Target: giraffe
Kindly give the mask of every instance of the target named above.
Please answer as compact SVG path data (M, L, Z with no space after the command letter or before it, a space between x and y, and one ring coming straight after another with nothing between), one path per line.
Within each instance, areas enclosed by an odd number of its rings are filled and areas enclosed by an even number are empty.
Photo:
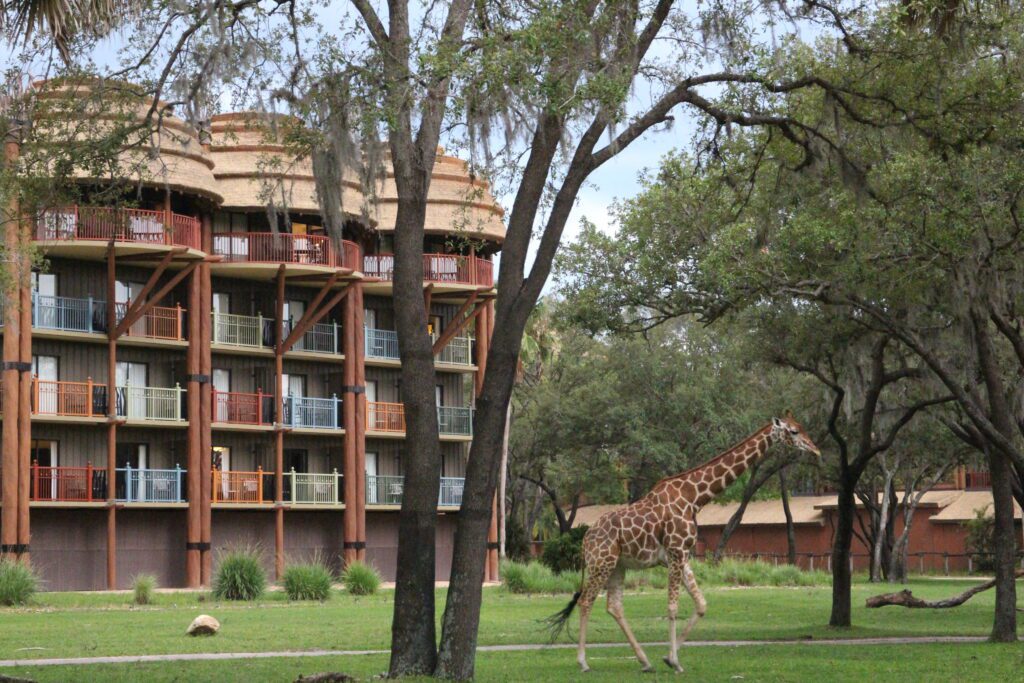
M577 660L583 672L590 671L586 659L586 636L589 614L602 589L607 589L607 610L622 629L645 673L652 671L650 662L626 621L623 609L624 578L626 569L646 568L661 564L669 568L668 609L670 628L670 649L663 661L678 673L684 671L678 660L678 650L700 618L706 614L707 605L689 563L689 554L697 539L696 513L736 479L753 463L762 458L773 443L780 442L820 456L820 451L799 423L788 412L784 418L774 418L752 435L700 466L661 480L637 502L605 514L586 533L583 543L585 581L567 607L549 620L556 637L578 603L581 612ZM696 608L677 638L677 608L681 585L685 586Z

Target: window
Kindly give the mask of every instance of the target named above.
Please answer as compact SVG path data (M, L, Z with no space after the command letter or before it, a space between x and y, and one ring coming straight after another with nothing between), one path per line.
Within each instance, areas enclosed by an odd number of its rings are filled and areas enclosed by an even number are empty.
M57 275L52 273L42 273L33 271L31 275L31 285L33 293L49 297L57 296Z
M138 282L117 280L115 283L115 301L120 304L129 303L137 299L144 287L144 283Z

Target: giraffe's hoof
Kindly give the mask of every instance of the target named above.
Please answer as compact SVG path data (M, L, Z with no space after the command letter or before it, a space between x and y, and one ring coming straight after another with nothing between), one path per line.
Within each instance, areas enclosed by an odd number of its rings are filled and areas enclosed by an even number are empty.
M684 671L683 667L677 662L673 662L668 656L663 657L664 662L677 673L683 673Z
M581 666L581 673L588 673L591 671L590 670L589 666Z
M654 668L649 664L647 664L641 668L641 673L647 674L650 673L654 673Z

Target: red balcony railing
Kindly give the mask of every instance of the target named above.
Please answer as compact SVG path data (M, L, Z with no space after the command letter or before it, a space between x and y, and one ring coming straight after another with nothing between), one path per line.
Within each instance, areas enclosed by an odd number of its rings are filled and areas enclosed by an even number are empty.
M106 385L94 383L90 380L86 382L71 382L43 380L33 377L32 408L33 414L78 417L103 417L108 411Z
M198 218L155 210L72 206L66 208L46 210L38 216L35 236L37 240L50 241L87 240L132 242L200 248L200 236L201 224Z
M213 235L213 250L215 254L222 255L229 262L274 263L288 263L334 267L342 267L359 270L359 249L356 244L348 241L342 241L342 250L339 255L330 237L322 235L298 235L286 233L222 233Z
M480 257L443 254L424 254L423 259L424 280L430 282L475 285L488 287L493 286L493 263ZM363 257L363 271L365 275L383 280L394 280L394 254L374 254Z
M406 428L404 412L404 407L403 403L366 402L366 427L367 431L389 432L396 433L404 432Z
M214 469L212 473L212 503L248 503L257 504L273 502L272 481L275 473L263 471L260 467L257 471L226 471ZM268 478L271 485L266 486Z
M91 464L84 467L46 467L34 462L31 469L31 500L62 502L89 502L106 500L106 470L99 468L95 468Z
M986 489L991 488L991 474L987 471L976 471L968 470L965 474L965 478L966 488L971 489Z
M179 306L173 307L164 307L154 306L131 326L126 333L129 336L178 341L184 340L184 321L186 310ZM122 320L127 312L128 304L118 302L116 312L118 321Z
M225 423L251 425L269 425L273 423L273 395L264 394L260 391L256 393L222 392L212 389L213 421Z

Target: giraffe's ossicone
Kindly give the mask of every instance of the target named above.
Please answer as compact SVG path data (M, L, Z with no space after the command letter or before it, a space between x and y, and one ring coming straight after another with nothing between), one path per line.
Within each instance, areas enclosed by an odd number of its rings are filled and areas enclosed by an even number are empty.
M783 418L775 418L752 435L700 466L663 479L638 501L603 515L586 533L583 544L585 566L583 586L567 607L549 620L556 637L577 605L580 611L578 662L584 672L589 670L585 655L587 623L592 606L603 589L607 589L607 609L622 629L645 672L651 669L650 662L625 619L622 607L625 570L663 565L669 568L668 611L670 626L670 652L663 660L677 672L683 671L678 659L678 648L708 608L689 564L690 553L697 540L696 513L732 483L753 463L764 457L771 444L780 442L820 456L820 451L799 423L789 413ZM683 585L694 601L695 609L679 635L676 628L679 591Z

